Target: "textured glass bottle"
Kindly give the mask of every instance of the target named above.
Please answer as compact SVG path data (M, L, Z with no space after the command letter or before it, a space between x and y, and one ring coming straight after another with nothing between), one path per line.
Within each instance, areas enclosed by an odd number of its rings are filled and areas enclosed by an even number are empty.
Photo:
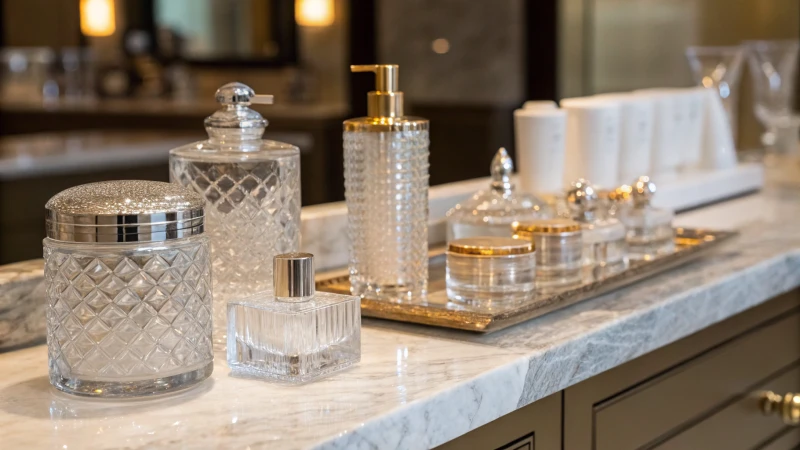
M393 65L375 65L371 66L351 66L352 71L372 71L376 73L377 90L368 94L368 117L347 120L343 123L345 194L348 211L348 226L350 242L350 281L354 295L392 301L417 301L424 298L427 292L428 259L427 254L429 123L424 119L403 116L403 93L396 90L398 67Z
M672 253L675 247L674 236L674 230L672 226L674 215L672 211L651 206L650 201L656 190L656 186L646 175L638 179L632 186L630 197L633 203L622 209L619 214L620 219L626 227L629 258L636 260L650 260L659 256Z
M228 303L229 326L227 356L233 374L296 384L309 382L346 368L360 361L361 351L360 333L361 329L360 297L322 292L315 292L313 255L306 253L291 253L276 256L274 267L274 291L264 292Z
M208 377L213 369L211 275L208 238L203 235L203 199L194 192L172 184L144 181L118 181L83 185L63 191L47 203L47 237L44 241L45 277L47 301L47 338L51 384L69 393L100 397L130 397L156 394L184 389Z
M514 168L513 162L504 147L500 148L494 157L490 169L492 180L489 190L480 190L463 203L457 205L447 212L447 242L460 238L491 236L512 237L512 223L551 217L551 209L546 202L528 194L516 192L515 187L511 180Z
M215 300L214 315L215 323L214 340L217 350L225 347L226 302L233 298L241 298L270 288L272 279L272 260L275 255L299 250L301 197L299 148L289 144L261 139L268 122L262 116L248 107L252 103L272 103L272 96L256 96L252 89L240 83L230 83L217 90L216 99L225 107L204 120L210 139L173 149L170 153L170 177L173 182L186 186L203 195L206 200L206 228L212 244L212 262Z

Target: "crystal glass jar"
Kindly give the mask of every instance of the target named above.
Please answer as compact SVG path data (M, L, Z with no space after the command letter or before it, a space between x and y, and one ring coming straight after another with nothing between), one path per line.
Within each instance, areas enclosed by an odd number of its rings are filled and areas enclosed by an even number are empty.
M545 290L571 286L580 283L582 266L582 232L580 224L570 219L560 219L537 220L515 224L513 228L514 238L526 240L532 242L536 250L536 275L535 282L537 290Z
M489 307L499 304L507 304L522 300L535 289L534 283L536 263L534 245L529 241L504 237L489 236L455 239L448 244L446 267L446 286L448 299L480 307Z
M249 87L240 83L232 83L219 88L215 97L224 107L206 119L204 123L210 139L173 149L170 153L170 177L172 182L188 187L202 195L206 201L206 229L212 244L212 261L215 301L214 312L215 326L214 335L215 347L219 350L225 349L226 302L233 298L240 298L271 288L272 276L272 260L275 255L295 251L299 249L301 198L299 149L291 144L261 139L268 122L259 114L248 107L251 103L272 103L272 97L256 95Z
M306 253L292 253L276 256L274 260L274 289L228 303L228 340L227 353L228 363L234 375L294 384L310 382L359 363L361 355L361 329L360 298L356 296L319 292L315 293L313 255Z
M632 204L620 211L619 217L626 228L626 236L629 258L636 260L650 260L662 255L671 254L675 248L673 223L674 214L671 210L656 208L649 203L656 190L656 186L646 175L638 179L631 187L631 196Z
M76 186L57 194L46 205L47 237L44 241L45 276L47 303L47 335L50 381L56 388L70 393L98 397L123 397L144 396L184 389L207 378L213 370L212 331L212 297L208 239L204 234L204 200L193 192L173 184L145 181L113 181Z
M494 157L490 168L492 180L489 189L479 191L462 204L458 204L447 213L447 241L469 237L484 236L492 236L511 237L512 232L511 225L516 222L547 218L552 216L551 209L546 202L531 195L516 192L515 187L511 180L514 168L513 162L504 147L500 148Z
M608 217L607 212L602 211L600 199L597 193L588 180L580 179L573 183L566 196L566 200L573 218L581 224L583 244L583 265L589 267L597 266L602 267L624 265L627 261L626 234L625 226L616 218Z

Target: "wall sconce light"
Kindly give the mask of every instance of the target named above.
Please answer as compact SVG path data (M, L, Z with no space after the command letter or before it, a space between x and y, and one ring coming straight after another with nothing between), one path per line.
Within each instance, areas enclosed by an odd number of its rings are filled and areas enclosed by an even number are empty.
M80 26L82 34L86 36L97 37L103 37L112 35L115 31L115 11L114 0L80 0Z
M335 16L334 11L334 0L295 0L295 17L296 23L300 26L319 27L330 26L334 21Z

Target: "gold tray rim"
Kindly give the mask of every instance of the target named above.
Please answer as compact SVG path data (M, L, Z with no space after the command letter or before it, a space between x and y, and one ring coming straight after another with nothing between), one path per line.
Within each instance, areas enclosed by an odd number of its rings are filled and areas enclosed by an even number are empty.
M642 261L603 279L595 281L501 311L477 311L450 309L422 304L391 302L366 298L361 299L362 316L367 317L482 333L491 333L611 292L650 277L654 276L698 258L725 241L738 235L738 231L711 230L699 228L675 228L676 252L648 261ZM331 288L346 282L348 275L346 269L321 274L317 278L317 289L321 291L343 293L341 289ZM430 249L429 255L431 259L444 255L444 246Z

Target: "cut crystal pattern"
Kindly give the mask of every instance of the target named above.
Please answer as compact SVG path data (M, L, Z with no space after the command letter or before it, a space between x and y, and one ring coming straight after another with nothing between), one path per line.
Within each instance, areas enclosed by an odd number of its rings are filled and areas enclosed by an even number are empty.
M427 246L429 142L428 130L395 132L344 132L345 193L348 210L348 226L350 241L350 276L353 294L388 300L417 301L424 299L427 289L427 277L428 265Z
M209 162L173 155L170 162L171 180L188 187L204 195L206 199L205 220L206 235L211 238L215 304L214 309L215 332L214 338L218 348L225 345L226 301L242 297L271 288L273 256L299 250L301 198L299 154L285 156L275 156L268 160L236 162Z
M86 245L60 244L46 239L44 249L47 302L47 336L51 375L53 379L72 378L96 381L130 381L166 377L191 371L209 364L213 359L211 340L212 326L212 298L208 240L203 236L134 250L135 244L120 244L131 249L123 251L111 251L108 246L95 250Z

